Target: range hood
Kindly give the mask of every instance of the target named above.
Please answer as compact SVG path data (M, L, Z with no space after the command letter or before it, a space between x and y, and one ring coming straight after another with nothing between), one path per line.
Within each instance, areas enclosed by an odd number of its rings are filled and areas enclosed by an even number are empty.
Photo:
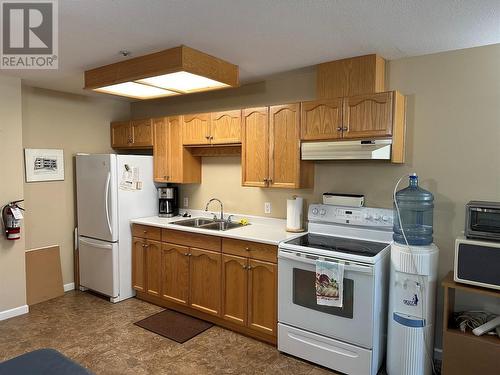
M339 141L327 142L305 142L301 144L302 156L302 160L391 160L391 151L392 139L380 139L378 140Z

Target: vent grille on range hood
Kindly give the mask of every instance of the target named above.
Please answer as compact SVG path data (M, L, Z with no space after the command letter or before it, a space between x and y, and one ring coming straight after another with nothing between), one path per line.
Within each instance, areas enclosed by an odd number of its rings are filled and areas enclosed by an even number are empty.
M301 144L302 156L302 160L390 160L391 156L391 149L392 139L383 139L381 140L342 141L326 142L305 142Z

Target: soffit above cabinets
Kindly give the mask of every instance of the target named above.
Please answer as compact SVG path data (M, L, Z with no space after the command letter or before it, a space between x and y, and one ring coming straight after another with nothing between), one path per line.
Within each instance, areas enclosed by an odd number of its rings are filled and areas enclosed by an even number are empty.
M98 92L144 100L226 88L239 87L239 70L238 66L186 46L177 47L89 70L85 72L85 89L93 90Z

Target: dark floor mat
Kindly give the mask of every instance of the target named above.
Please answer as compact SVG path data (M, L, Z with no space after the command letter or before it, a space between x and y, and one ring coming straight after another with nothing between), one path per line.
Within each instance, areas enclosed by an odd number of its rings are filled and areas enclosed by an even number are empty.
M170 310L165 310L135 323L134 324L145 329L175 341L179 343L183 343L203 332L213 326L213 324L207 322L193 317Z

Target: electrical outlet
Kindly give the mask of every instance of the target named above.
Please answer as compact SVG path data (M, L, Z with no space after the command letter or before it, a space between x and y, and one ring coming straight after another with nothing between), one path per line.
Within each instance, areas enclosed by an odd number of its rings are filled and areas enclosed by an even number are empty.
M189 206L189 201L188 197L184 197L183 202L184 208L188 208Z
M271 203L269 202L265 202L264 206L264 210L265 214L270 214L271 212Z

